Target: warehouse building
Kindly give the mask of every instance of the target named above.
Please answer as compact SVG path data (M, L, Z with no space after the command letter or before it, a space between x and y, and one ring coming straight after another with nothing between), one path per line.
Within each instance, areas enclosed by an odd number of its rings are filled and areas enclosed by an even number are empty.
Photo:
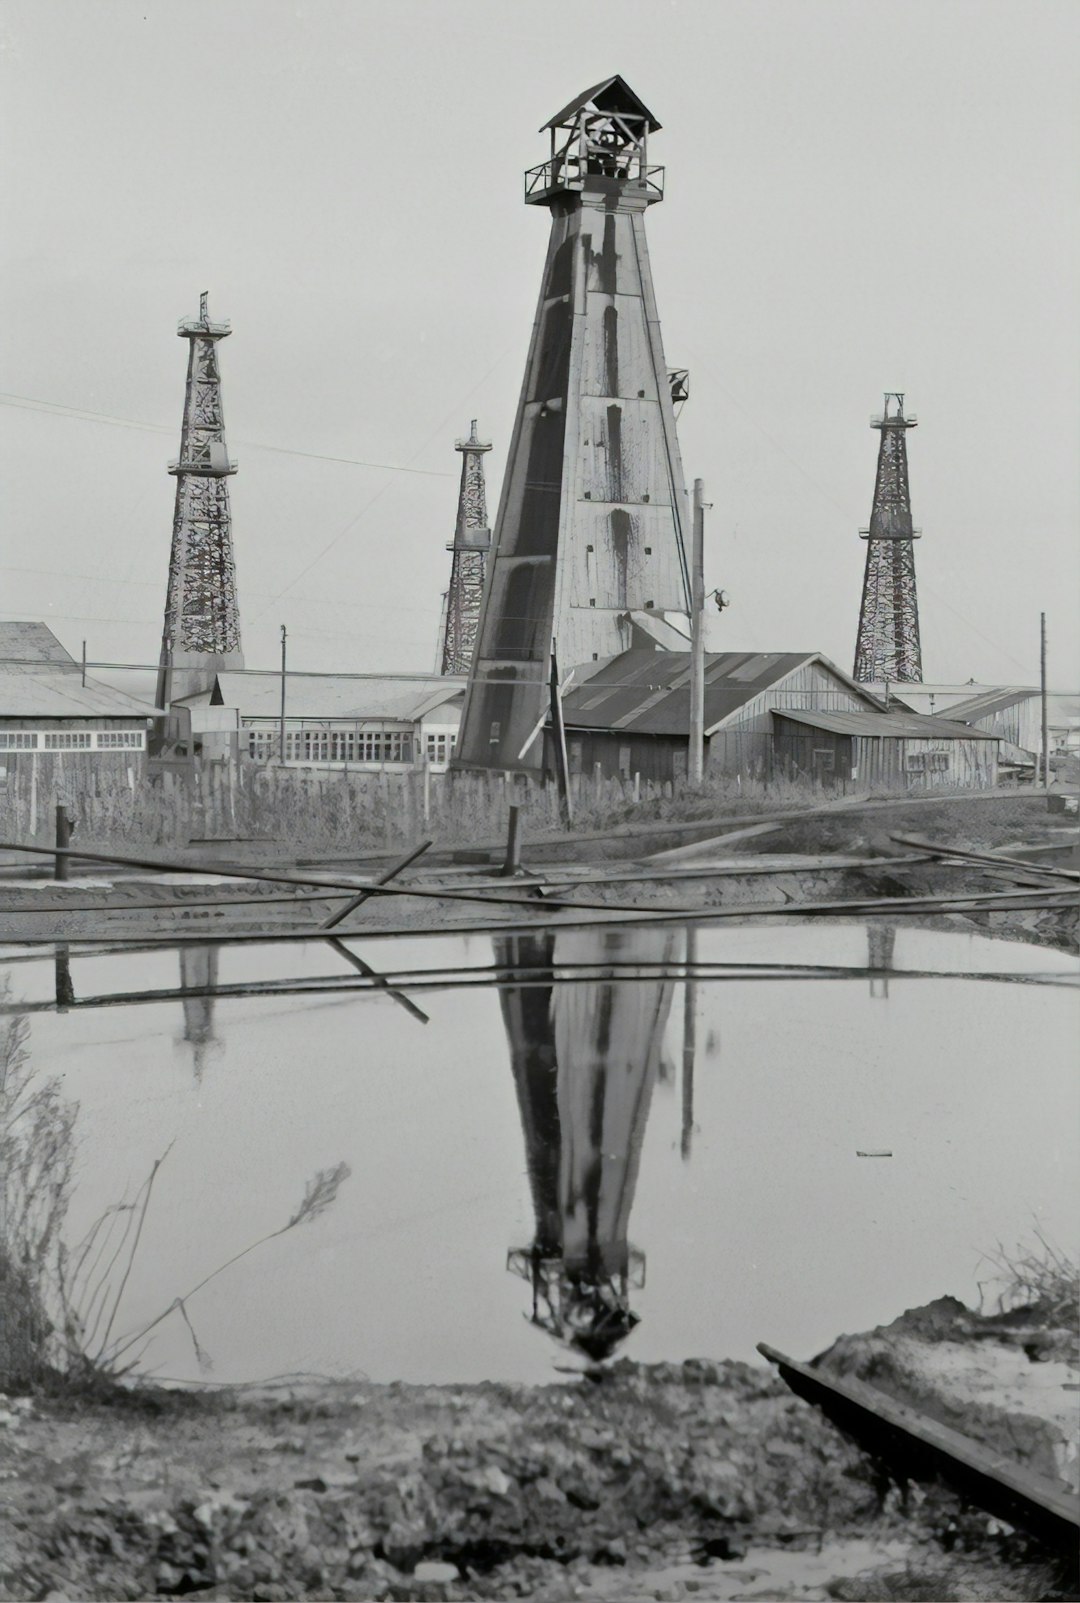
M114 770L133 783L145 775L148 730L155 709L117 689L88 677L44 622L0 622L0 779L8 780L22 767L31 766L43 780L71 765L95 771Z
M376 770L403 770L427 761L434 773L444 771L454 753L465 690L465 677L425 674L385 676L307 673L288 673L285 683L285 761L287 765ZM280 760L282 679L278 672L222 672L217 675L212 689L173 703L173 710L186 709L191 721L191 746L206 757L238 755L263 762Z
M706 771L748 777L805 776L829 785L880 783L921 788L962 786L980 789L995 783L998 738L951 720L923 717L885 704L819 653L729 653L705 656L705 707ZM690 654L639 650L578 670L578 679L562 700L570 772L600 772L663 782L681 778L687 771L690 692ZM555 767L549 729L546 762L550 772Z

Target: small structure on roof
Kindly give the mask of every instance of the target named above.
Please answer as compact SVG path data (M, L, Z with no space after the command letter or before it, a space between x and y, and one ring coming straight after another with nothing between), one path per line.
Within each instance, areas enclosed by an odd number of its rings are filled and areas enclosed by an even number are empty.
M821 654L732 652L706 655L704 716L707 770L764 779L779 773L810 776L824 784L881 782L921 788L932 784L983 787L995 783L997 738L950 720L921 717L902 709L892 709ZM603 774L665 782L684 776L687 770L691 658L687 652L635 650L582 670L562 701L570 771L591 772L598 764ZM554 754L550 733L546 731L545 766L554 771Z
M285 684L285 763L292 765L404 770L426 760L435 772L444 770L453 754L465 691L465 677L429 674L374 675L356 674L288 673ZM271 671L219 672L211 688L173 704L190 712L192 747L206 756L240 755L259 761L281 760L281 675Z
M43 777L69 763L117 768L133 780L144 773L148 730L155 708L119 690L87 676L44 622L0 622L0 781L10 780L22 766L45 767Z

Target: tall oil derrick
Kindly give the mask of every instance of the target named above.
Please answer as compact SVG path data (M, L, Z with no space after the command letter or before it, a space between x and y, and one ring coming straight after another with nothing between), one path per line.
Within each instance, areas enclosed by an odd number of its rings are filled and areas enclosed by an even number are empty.
M621 77L615 76L584 92L547 124L551 140L550 159L525 174L525 202L552 212L549 246L504 481L460 733L458 761L462 766L539 771L543 742L530 739L546 706L553 636L561 669L616 654L630 645L632 611L689 611L689 584L684 539L685 493L668 372L661 340L644 227L645 209L663 198L663 169L649 164L648 139L661 125Z
M542 932L494 939L496 961L504 970L499 991L521 1119L535 1219L533 1243L509 1252L508 1268L531 1284L531 1322L565 1345L596 1362L610 1356L640 1320L629 1304L633 1289L644 1284L645 1254L629 1243L628 1232L643 1143L673 989L672 981L651 977L672 962L675 938L659 932ZM595 982L559 986L557 976L559 962L596 968ZM640 960L647 973L637 983L624 985L627 961ZM514 973L524 969L528 983L513 984Z
M920 536L912 525L905 433L918 424L915 416L904 417L904 394L891 391L885 395L884 413L871 419L871 426L881 432L870 528L859 533L868 543L853 675L857 681L921 681L922 669L913 541Z
M477 435L477 421L473 419L468 439L455 441L455 449L462 454L462 466L454 540L446 548L453 553L450 587L446 598L440 674L467 674L471 665L476 643L491 534L488 524L483 454L491 449L491 443L481 443Z
M167 707L172 700L210 688L217 670L243 668L227 478L237 471L226 446L217 345L231 334L229 322L210 322L206 293L201 294L199 319L180 320L177 332L190 343L179 458L169 463L168 472L177 479L166 605L157 686L157 706Z

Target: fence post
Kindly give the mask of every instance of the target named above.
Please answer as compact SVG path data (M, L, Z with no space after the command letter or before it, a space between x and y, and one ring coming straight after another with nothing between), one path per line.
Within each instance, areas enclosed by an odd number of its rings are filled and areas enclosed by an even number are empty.
M506 855L501 873L502 877L512 877L520 871L521 863L521 853L519 833L519 824L520 808L518 804L510 804L508 811L508 827Z
M55 814L55 843L57 848L64 849L70 845L72 826L66 807L62 804L57 804ZM54 860L54 881L67 881L69 877L69 857L58 854Z

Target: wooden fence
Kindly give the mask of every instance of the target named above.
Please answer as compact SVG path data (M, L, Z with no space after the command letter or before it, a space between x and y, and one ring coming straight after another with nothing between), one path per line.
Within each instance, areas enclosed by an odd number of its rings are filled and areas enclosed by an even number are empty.
M210 841L263 840L295 854L406 847L427 834L444 843L487 840L504 835L511 803L521 805L527 834L558 832L564 820L556 786L499 773L433 774L423 769L379 772L287 767L244 760L239 763L199 761L186 768L161 771L134 785L100 771L71 769L43 778L25 764L0 785L0 838L42 845L54 841L55 805L64 803L76 825L72 845L171 847ZM605 827L635 816L650 818L709 816L709 802L747 810L828 794L809 780L763 779L710 775L696 792L683 781L646 781L637 776L605 776L597 770L572 776L574 827L580 829Z

